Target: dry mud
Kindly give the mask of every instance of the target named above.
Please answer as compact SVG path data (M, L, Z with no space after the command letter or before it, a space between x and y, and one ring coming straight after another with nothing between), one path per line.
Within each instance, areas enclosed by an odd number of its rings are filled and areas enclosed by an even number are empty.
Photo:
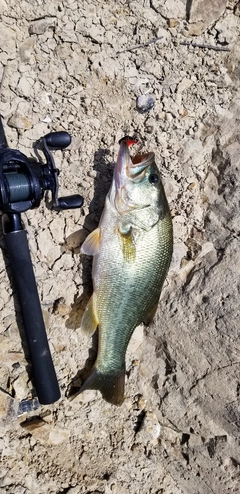
M33 396L32 375L4 239L1 234L0 349L1 449L0 492L19 494L69 493L190 494L230 494L240 492L240 450L239 439L240 417L239 272L239 197L240 29L240 5L238 1L170 0L99 2L95 0L30 1L0 0L0 68L2 77L0 110L10 146L34 157L32 143L51 130L66 130L73 136L69 149L54 154L60 173L60 190L62 195L79 192L85 199L83 208L72 211L52 212L42 202L39 208L22 215L28 238L50 346L61 390L61 400L18 417L16 411L19 401ZM91 293L90 262L79 257L79 246L87 233L97 225L111 180L119 139L125 134L137 134L146 149L154 151L161 171L172 213L174 226L174 255L154 323L149 328L137 327L128 350L125 401L119 409L103 401L97 392L89 390L70 402L67 395L72 384L79 385L86 369L94 359L93 343L80 330L80 319L87 296ZM155 106L146 115L136 111L136 98L146 92L155 97ZM182 41L222 48L218 50L185 46ZM158 41L131 51L125 50L160 36Z

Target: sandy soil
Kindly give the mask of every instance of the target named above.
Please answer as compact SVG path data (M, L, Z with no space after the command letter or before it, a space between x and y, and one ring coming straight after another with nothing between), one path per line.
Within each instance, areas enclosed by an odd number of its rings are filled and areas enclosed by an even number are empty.
M0 0L0 73L2 80L0 109L10 147L19 149L28 156L33 156L33 142L52 130L67 130L73 141L67 150L54 152L54 156L61 173L59 178L61 195L81 193L85 200L83 208L72 211L55 212L47 209L43 200L39 208L22 215L28 238L51 351L61 391L61 399L57 402L18 416L18 403L34 395L31 367L25 343L16 295L4 239L1 234L0 351L1 453L0 492L16 494L98 493L135 494L232 494L240 491L240 457L239 434L240 421L239 266L239 200L240 22L240 3L236 1L178 0L110 1L44 0ZM69 389L80 384L86 369L94 360L94 344L80 330L81 313L91 290L90 261L79 258L79 247L84 238L98 223L112 175L119 140L125 133L138 135L146 150L154 151L161 171L174 222L174 255L155 321L149 328L137 327L128 350L125 400L120 409L107 404L96 391L85 392L70 402L68 397ZM156 105L143 115L136 110L136 98L142 94L152 94ZM161 36L158 41L135 49L128 49ZM210 46L206 48L186 46L183 42Z

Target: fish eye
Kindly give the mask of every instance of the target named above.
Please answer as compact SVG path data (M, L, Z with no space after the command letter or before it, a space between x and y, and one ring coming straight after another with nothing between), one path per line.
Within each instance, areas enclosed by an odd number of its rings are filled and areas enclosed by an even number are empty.
M158 183L159 181L159 175L154 173L153 173L149 175L149 180L150 184L154 185Z

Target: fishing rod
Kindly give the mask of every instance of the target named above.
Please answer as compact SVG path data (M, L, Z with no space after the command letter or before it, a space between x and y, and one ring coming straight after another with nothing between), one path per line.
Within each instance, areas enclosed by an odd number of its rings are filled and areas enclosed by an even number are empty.
M51 199L47 206L56 211L79 208L83 206L83 197L78 194L62 197L58 197L59 184L58 179L60 171L56 167L51 150L64 149L71 143L71 137L66 131L52 132L40 138L35 144L36 151L41 150L45 158L45 162L41 161L38 154L39 161L33 158L29 158L18 150L9 148L0 115L0 206L2 229L14 279L25 331L29 348L32 365L34 382L39 402L43 404L52 404L60 398L60 391L50 351L39 298L28 244L27 235L21 220L21 213L38 207L46 191L51 192Z

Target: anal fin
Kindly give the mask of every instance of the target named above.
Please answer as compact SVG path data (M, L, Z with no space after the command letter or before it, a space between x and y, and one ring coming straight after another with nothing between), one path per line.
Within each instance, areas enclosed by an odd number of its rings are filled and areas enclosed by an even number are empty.
M94 333L99 323L97 314L96 309L95 298L96 296L94 292L89 300L82 317L81 324L81 328L84 332L90 336Z
M158 307L159 299L157 302L151 309L144 317L143 322L146 326L150 325L150 324L152 321L156 313Z

